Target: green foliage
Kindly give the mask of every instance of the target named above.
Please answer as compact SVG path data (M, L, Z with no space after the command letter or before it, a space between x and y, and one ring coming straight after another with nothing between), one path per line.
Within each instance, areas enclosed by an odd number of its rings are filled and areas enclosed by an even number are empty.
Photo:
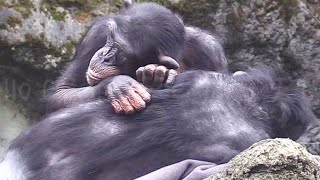
M71 38L72 37L68 37L66 42L65 42L64 46L58 49L60 50L56 51L61 54L60 55L63 59L68 61L69 59L70 61L71 57L73 54L76 44ZM63 51L62 50L64 47L65 52L64 50L64 53L62 53Z
M7 5L4 1L0 1L0 10L6 7L7 7Z
M163 5L171 9L182 16L185 22L190 23L196 26L204 28L204 27L209 28L211 23L209 18L210 14L215 12L217 9L219 5L219 0L196 0L198 1L192 0L180 0L179 2L175 3L172 2L168 0L141 0L138 2L155 2L159 4Z
M40 42L38 39L31 34L30 33L26 33L25 35L25 39L28 43L32 44L32 45L37 43Z
M63 21L65 18L66 12L61 12L57 11L57 6L56 6L52 4L42 3L41 8L40 7L41 11L46 12L48 12L51 16L54 19L59 21Z
M55 7L64 7L73 6L77 7L82 10L87 11L99 5L99 4L106 3L106 1L104 0L48 0L42 3L45 4ZM120 0L116 0L118 1Z
M97 7L101 4L106 4L106 0L47 0L42 2L40 10L46 13L49 13L52 18L59 21L63 21L64 20L67 13L66 11L70 11L69 7L73 7L72 11L73 11L72 15L73 15L75 19L79 20L81 22L86 21L90 16L88 12ZM112 0L111 3L120 3L121 5L121 0ZM57 10L58 7L62 7L65 11L61 12Z
M11 8L12 8L18 12L22 13L21 14L24 18L28 18L32 13L33 10L35 10L35 7L31 0L18 0L13 4L8 7Z
M284 18L286 22L289 22L293 16L297 13L297 8L299 4L299 1L297 0L279 0L278 3L280 7L280 15Z
M11 27L15 27L17 25L21 24L22 22L20 18L16 16L9 16L7 20L7 24Z
M49 53L56 57L60 57L64 60L62 61L66 61L70 60L70 59L73 54L75 48L75 44L76 44L72 39L71 37L68 37L64 44L60 47L55 47L51 45L50 45L47 47L46 48L50 49L51 52ZM26 42L32 46L44 46L43 40L44 42L45 38L45 34L43 31L39 36L35 36L29 33L25 34L25 38Z

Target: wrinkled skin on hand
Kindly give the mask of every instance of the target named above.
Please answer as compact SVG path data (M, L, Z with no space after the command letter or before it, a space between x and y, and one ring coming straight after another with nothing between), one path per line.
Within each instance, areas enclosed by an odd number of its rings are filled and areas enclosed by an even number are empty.
M108 84L105 89L105 93L110 101L116 113L132 114L133 113L145 109L147 103L151 100L151 96L146 87L141 84L132 78L128 76L122 75L118 75L113 78Z
M107 86L106 94L110 101L113 107L117 113L131 114L135 112L143 110L146 108L146 104L151 100L151 95L148 93L147 88L157 88L159 89L167 87L173 84L174 80L177 75L177 71L173 69L169 69L162 65L152 64L139 68L136 72L137 80L143 84L139 83L135 80L128 76L120 75L113 78L111 82ZM233 76L241 76L247 74L242 71L238 71L233 74Z
M121 75L116 76L107 84L105 93L110 101L116 113L131 114L145 109L147 103L151 100L151 96L147 90L147 88L155 88L159 89L167 87L173 84L175 78L177 74L177 71L173 69L169 69L162 65L152 64L139 68L136 72L138 82L129 76ZM138 83L141 82L142 84Z
M154 88L158 89L165 88L173 84L174 80L177 75L178 74L176 70L172 69L168 69L168 68L162 65L154 64L150 64L143 67L138 68L138 70L136 72L137 80L147 87L150 88Z

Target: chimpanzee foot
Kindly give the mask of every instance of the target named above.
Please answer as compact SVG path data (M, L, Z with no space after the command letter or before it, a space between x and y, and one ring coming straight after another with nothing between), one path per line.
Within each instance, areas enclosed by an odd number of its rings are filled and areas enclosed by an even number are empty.
M128 76L118 75L120 76L116 76L108 86L106 92L107 96L111 102L112 105L116 112L117 113L131 114L137 111L140 111L146 108L146 103L150 101L151 99L151 95L147 92L147 88L135 80Z
M152 88L156 88L160 89L172 85L177 74L177 71L173 69L169 69L162 65L152 64L151 64L144 67L140 67L136 72L137 80L147 87Z

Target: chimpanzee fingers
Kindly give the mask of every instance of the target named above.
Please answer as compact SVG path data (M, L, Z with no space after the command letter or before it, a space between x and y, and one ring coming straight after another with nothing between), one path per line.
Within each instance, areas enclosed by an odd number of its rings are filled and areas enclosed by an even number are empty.
M173 82L177 74L177 71L172 69L168 70L168 69L166 66L154 64L151 64L144 67L141 67L136 71L137 79L140 82L144 85L148 87L159 88L166 87L172 85ZM164 59L167 59L171 57L168 57Z
M121 106L119 98L118 100L119 95L118 95L120 91L120 89L116 89L114 86L110 85L107 90L106 92L107 96L111 103L111 104L113 107L116 113L122 113L123 111L122 107Z
M151 87L153 82L154 73L156 69L157 66L159 66L154 64L150 64L146 66L145 67L143 71L142 80L142 82L143 84L148 87Z
M146 103L140 95L135 91L135 87L138 85L134 86L131 84L135 84L135 83L142 87L142 85L141 85L135 81L136 82L131 82L128 86L124 86L120 87L121 91L120 100L120 104L123 109L125 114L130 114L136 111L138 111L142 110L146 107ZM124 97L125 99L122 98Z
M158 66L155 71L154 73L153 86L155 88L162 88L164 84L165 76L166 78L166 73L168 69L164 66Z
M148 93L147 88L140 84L136 82L134 82L130 85L134 88L134 90L145 102L149 102L151 100L151 96L149 92Z
M114 100L111 100L111 104L113 107L116 113L122 113L123 111L123 110L120 104L120 101L116 99L112 99Z
M147 88L133 79L127 76L123 76L119 75L119 76L115 77L111 83L107 85L106 93L108 98L110 101L116 113L120 113L129 114L145 109L146 105L146 103L150 101L151 99L151 95L147 92Z
M141 83L142 83L142 79L144 68L145 67L141 67L137 69L136 72L137 81Z
M127 96L127 98L132 106L133 106L136 111L140 111L144 109L145 109L146 105L146 103L142 98L142 97L137 94L134 90L129 90Z
M122 96L122 95L119 97L120 101L120 105L123 110L124 113L127 114L131 114L135 112L134 108L127 98L127 96Z
M175 78L177 75L178 74L176 70L170 69L168 72L167 79L165 83L165 87L168 87L172 85L175 79Z
M179 69L180 67L179 63L174 59L168 56L164 56L162 55L160 56L159 57L159 63L162 65L166 66L168 68L175 69Z
M124 90L128 87L123 87L121 88L114 88L112 92L109 94L113 94L112 95L111 97L110 95L111 103L117 113L121 113L130 114L134 112L134 108L131 104L128 99L128 91Z
M131 103L129 102L128 98L132 96L129 95L128 87L130 89L131 87L132 91L133 91L132 87L124 86L118 86L114 84L110 84L108 87L107 92L108 99L109 99L116 113L121 113L130 114L134 112L135 110L135 109ZM141 98L139 96L138 100L134 100L139 102Z

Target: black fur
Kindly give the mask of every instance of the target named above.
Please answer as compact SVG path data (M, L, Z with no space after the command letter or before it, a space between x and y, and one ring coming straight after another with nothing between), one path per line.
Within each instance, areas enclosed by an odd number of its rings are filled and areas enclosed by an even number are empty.
M90 60L97 51L106 44L108 37L113 39L114 45L118 46L119 51L124 51L127 61L122 65L115 65L120 69L121 73L135 77L135 71L140 67L152 63L157 63L159 54L165 55L177 60L181 59L183 53L185 41L185 36L184 25L180 18L164 7L153 3L141 3L132 6L121 14L110 16L105 16L98 19L91 27L85 36L76 53L70 65L57 81L47 99L49 109L54 110L62 108L74 103L83 102L93 99L100 95L95 94L97 91L101 92L103 87L89 87L86 78L86 72L88 68Z
M124 44L129 44L130 48L134 53L130 53L129 57L132 61L131 65L123 66L122 73L135 77L134 71L139 67L151 63L156 63L158 52L154 52L155 47L159 47L164 54L177 60L181 65L181 70L193 70L191 69L211 70L225 73L228 71L227 62L222 46L212 35L198 28L188 27L184 28L181 19L163 7L152 3L134 5L119 15L101 17L93 24L85 36L76 53L71 63L52 88L47 98L49 112L75 104L90 101L101 96L100 92L105 92L105 87L101 85L100 86L88 87L89 86L86 80L86 73L91 58L97 50L104 46L110 33L106 25L111 18L115 21L118 27L113 33L116 36L123 36L125 40ZM168 23L168 32L175 32L172 34L157 31L158 27ZM157 15L162 12L167 12L168 18L162 18ZM141 25L148 22L149 28ZM129 24L128 18L133 18ZM153 41L153 39L158 39L158 41ZM162 45L159 41L163 42Z
M200 71L190 71L178 75L175 83L172 87L162 90L152 90L152 101L145 111L129 116L121 116L114 113L109 102L102 100L95 100L77 105L55 112L22 134L13 143L9 151L15 158L8 156L0 166L11 170L17 174L25 174L26 179L39 180L67 179L71 180L92 179L132 179L167 165L186 159L193 159L209 161L220 164L227 162L234 156L254 143L263 139L279 137L288 137L294 140L302 134L304 130L314 124L315 118L307 103L303 94L300 90L280 83L277 73L272 70L263 68L250 70L244 75L234 77L219 73ZM12 163L19 167L11 168Z

